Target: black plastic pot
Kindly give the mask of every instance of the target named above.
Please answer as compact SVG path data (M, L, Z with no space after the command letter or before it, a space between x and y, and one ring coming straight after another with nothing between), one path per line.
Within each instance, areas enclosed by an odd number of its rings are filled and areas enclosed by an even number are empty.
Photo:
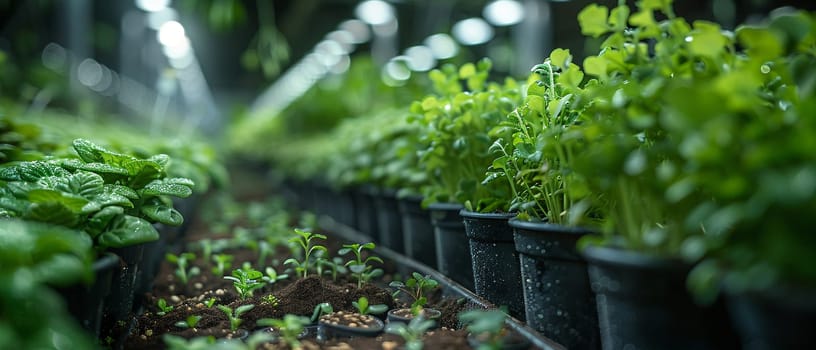
M314 193L314 198L317 214L327 215L331 217L337 222L350 227L357 227L356 218L354 211L354 199L350 190L340 190L332 188L327 185L315 182Z
M369 328L355 327L339 324L332 324L328 322L319 321L318 338L324 340L347 337L375 337L383 332L384 326L383 321L375 317L371 317L377 325Z
M133 305L135 285L139 264L142 258L144 248L144 244L139 244L122 248L111 249L110 251L120 257L119 266L114 269L111 284L111 289L109 295L105 298L103 312L101 332L102 338L111 337L118 340L128 326L129 320L133 309Z
M799 291L795 292L781 288L772 292L760 293L745 293L726 296L732 322L736 327L741 339L742 349L759 350L784 349L801 349L812 348L816 343L816 334L813 330L813 326L816 322L816 295Z
M615 248L589 246L582 252L589 263L589 270L592 288L596 295L603 349L738 349L738 342L729 322L724 303L717 303L710 307L702 307L695 304L686 288L686 277L691 267L679 261Z
M442 273L469 289L474 290L472 261L470 256L469 241L465 233L465 229L463 220L459 213L463 206L457 203L435 203L428 206L431 216L431 221L434 227L436 247L437 268Z
M133 303L134 311L136 311L144 299L145 294L152 291L154 279L158 272L161 263L164 259L167 248L168 233L180 229L176 227L171 227L159 224L153 225L160 233L158 240L143 244L143 254L136 273L136 277L134 293L135 302Z
M398 202L399 209L402 219L402 230L404 241L404 251L405 255L432 268L437 268L436 249L436 245L434 235L434 230L431 220L429 211L421 207L422 197L418 196L407 196L399 199Z
M375 198L376 211L377 215L377 229L378 233L375 237L381 245L401 254L405 252L403 229L403 220L399 210L398 202L395 190L381 190Z
M111 281L114 271L118 265L119 259L117 255L110 253L105 253L98 258L92 265L94 280L91 285L81 284L68 287L57 288L57 291L63 298L66 302L69 312L79 323L82 327L97 337L100 335L100 328L102 320L103 304L105 297L109 294L111 286Z
M379 210L376 206L375 199L377 195L377 189L372 186L364 186L356 187L351 193L353 197L356 228L361 233L370 237L374 242L379 242L378 231L378 221L377 214Z
M387 312L386 320L390 323L398 322L403 323L410 323L414 316L409 317L405 317L398 314L398 313L409 309L392 309ZM433 320L438 320L442 314L440 310L429 308L424 308L422 311L426 319ZM433 328L434 329L438 327L438 322Z
M544 222L532 222L512 219L508 222L514 230L515 248L520 254L520 265L526 311L526 320L529 326L570 349L600 349L600 340L595 302L595 297L590 288L586 261L577 253L576 244L578 239L589 232L588 230L555 225Z
M462 209L460 215L464 221L465 230L469 243L475 290L476 294L499 306L506 306L511 315L518 318L523 318L525 313L524 298L519 261L519 255L515 248L513 231L508 222L515 214L499 213L479 213Z

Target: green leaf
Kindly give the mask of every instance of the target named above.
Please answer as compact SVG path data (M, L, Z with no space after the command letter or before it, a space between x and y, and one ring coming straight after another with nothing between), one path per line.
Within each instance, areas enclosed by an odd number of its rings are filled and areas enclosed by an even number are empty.
M91 172L83 171L79 171L74 174L69 175L66 182L65 182L54 187L59 190L68 193L75 194L87 199L90 199L97 195L103 191L104 179L99 175Z
M113 219L120 215L124 215L124 210L122 207L114 206L108 206L103 208L99 211L93 214L89 219L85 229L89 232L94 236L96 236L100 233L103 232Z
M475 75L476 73L476 68L474 64L472 63L466 63L460 67L459 72L458 74L460 79L467 79Z
M151 219L164 224L172 226L180 226L183 222L183 218L180 213L171 207L161 204L155 204L153 205L143 205L141 208L141 213Z
M77 213L59 202L45 202L47 203L32 204L25 213L23 217L30 220L60 225L68 227L74 227L79 221Z
M578 19L582 34L591 36L596 38L608 32L609 31L608 20L609 8L595 4L590 4L581 11L578 15Z
M606 59L596 56L588 56L583 63L584 70L587 74L592 75L598 77L607 77L607 63Z
M643 9L658 10L664 11L665 10L672 6L673 0L641 0L638 4L639 7Z
M779 57L783 52L784 48L782 40L776 33L765 28L746 26L741 26L736 31L736 36L739 43L745 47L749 57L759 60L763 62L769 60Z
M608 20L612 30L617 31L623 31L626 27L627 19L629 18L630 10L627 5L623 4L614 8L609 16Z
M694 29L689 36L691 40L688 44L689 50L694 55L710 57L715 58L725 51L725 46L728 40L720 31L720 26L715 23L704 21L695 21L693 24Z
M34 189L28 192L28 200L36 204L57 203L75 213L79 213L88 202L88 200L81 197L69 194L65 194L57 190L45 189Z
M72 170L82 170L102 175L108 174L112 175L116 175L127 176L127 170L123 168L118 166L95 162L91 163L84 163L78 160L74 159L66 159L61 161L62 166Z
M69 173L58 165L50 162L40 161L33 161L31 162L23 162L11 167L0 169L0 180L9 181L21 181L34 182L45 177L61 177L69 175Z
M138 193L134 190L129 187L121 185L113 184L105 184L104 189L105 193L116 194L125 197L129 199L139 199L140 197Z
M143 197L165 195L183 198L189 197L192 193L192 189L188 186L169 182L170 181L154 180L138 191Z
M103 247L110 247L119 248L132 245L154 241L159 238L159 234L151 224L143 219L128 215L122 215L116 217L111 224L110 229L102 233L98 238L99 245Z
M74 149L79 156L83 161L87 163L96 162L103 162L102 154L109 152L101 147L87 140L81 139L75 139L72 144Z
M569 50L565 49L557 48L551 52L550 56L550 60L553 65L562 69L566 69L571 62L572 57Z

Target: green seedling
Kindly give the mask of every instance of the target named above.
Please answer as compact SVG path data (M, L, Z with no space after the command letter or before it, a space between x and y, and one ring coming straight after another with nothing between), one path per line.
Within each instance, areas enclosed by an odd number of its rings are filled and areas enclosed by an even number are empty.
M460 313L458 317L462 324L466 324L469 332L479 338L481 342L477 350L498 350L502 349L502 339L504 336L504 326L507 314L500 310L481 310L475 309Z
M215 265L212 269L213 274L217 276L223 276L227 270L231 268L231 263L234 258L232 255L226 254L217 254L211 257Z
M427 302L427 299L424 294L437 287L439 283L428 275L424 276L416 272L413 272L411 277L404 282L396 281L391 282L388 286L398 289L392 294L396 298L401 293L408 295L413 300L411 306L412 312L416 315Z
M160 310L160 311L155 314L162 316L164 316L175 308L171 305L168 305L165 299L161 298L157 301L157 305Z
M234 310L227 306L223 305L218 305L217 308L226 314L228 318L230 323L230 328L232 332L236 331L242 322L240 316L244 313L254 308L255 304L248 304L246 305L242 305L238 307Z
M261 298L263 303L274 307L279 305L279 299L274 295L270 293L270 294L267 295Z
M259 256L257 262L257 266L265 266L266 264L267 257L274 253L273 246L268 242L263 240L258 242L258 252Z
M301 278L306 278L308 273L310 262L310 258L313 253L320 251L324 253L329 252L325 246L315 244L311 241L315 239L320 239L325 240L327 237L323 235L306 232L295 228L296 237L290 238L288 242L298 244L302 250L303 261L299 261L294 258L290 258L283 262L284 264L293 265Z
M385 332L388 333L397 335L401 337L405 340L405 350L421 350L423 347L422 336L435 325L435 321L431 320L428 320L421 316L418 316L411 319L411 321L407 324L400 322L388 323L385 328Z
M266 275L262 277L263 280L269 284L273 284L277 282L278 281L285 279L289 277L288 274L278 274L274 268L270 267L266 267L265 271Z
M185 320L181 321L175 323L175 326L182 328L195 328L195 327L200 320L201 320L202 316L194 315L189 315Z
M211 297L211 298L205 301L204 304L205 304L207 308L211 308L215 303L217 299L215 297Z
M212 349L216 343L216 339L214 336L200 337L195 337L191 339L186 339L182 337L169 334L163 334L162 339L168 350L205 350Z
M372 242L362 244L353 244L343 245L343 248L337 252L341 255L345 255L350 252L354 254L354 259L347 262L345 265L351 272L352 276L357 278L358 289L362 287L363 283L370 281L373 278L381 276L384 270L368 265L372 262L378 262L382 264L383 262L381 258L372 255L364 259L362 257L364 250L373 250L376 245Z
M317 320L323 315L330 314L334 311L333 308L330 303L325 302L319 304L315 306L311 319L312 323L317 322Z
M210 239L203 239L198 242L198 243L201 249L202 259L203 257L204 262L208 262L211 261L211 257L214 250L213 249L213 241Z
M190 262L196 258L195 254L188 252L177 255L170 253L166 254L166 259L177 266L175 271L175 275L179 278L180 282L185 285L187 284L190 277L200 274L200 269L195 266L187 268Z
M291 314L287 314L281 319L274 319L266 318L257 320L256 324L260 326L266 326L271 327L278 331L279 335L279 342L288 346L292 349L296 349L301 348L301 344L298 338L305 328L310 322L309 318L303 316L299 316Z
M342 258L338 257L334 257L331 261L323 257L321 257L316 260L316 270L317 274L321 276L326 275L330 275L333 281L337 281L338 272L345 275L348 271L344 265Z
M353 301L352 304L358 311L361 315L374 314L382 314L388 310L388 306L384 304L378 304L370 305L369 300L365 297L360 297L357 301Z
M233 281L233 285L239 294L241 299L245 300L253 295L253 291L262 287L263 287L264 283L262 279L263 275L260 271L245 267L245 268L233 270L232 276L225 276L224 279Z

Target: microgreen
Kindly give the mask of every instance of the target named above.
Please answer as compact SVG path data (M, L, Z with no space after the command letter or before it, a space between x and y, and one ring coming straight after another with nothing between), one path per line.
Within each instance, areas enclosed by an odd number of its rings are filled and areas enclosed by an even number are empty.
M223 276L227 270L231 268L231 263L235 257L229 254L217 254L212 256L212 260L216 265L212 267L212 272L217 276Z
M427 303L426 293L432 290L438 286L438 281L432 279L429 275L423 276L417 272L413 272L411 277L407 279L404 283L400 281L392 281L389 286L397 290L392 294L396 298L399 294L404 293L412 299L411 309L415 313Z
M388 311L388 306L384 304L378 304L370 305L369 301L366 297L362 296L356 301L352 301L352 305L357 309L359 313L364 315L371 314L381 314Z
M298 229L294 229L296 236L289 239L289 242L296 244L301 248L303 259L302 261L292 258L287 259L284 264L295 266L295 269L302 278L306 278L310 267L310 258L314 252L328 253L327 247L316 244L312 240L319 239L325 240L327 237L323 235L304 231Z
M240 316L246 312L254 308L254 304L248 304L239 306L233 310L228 306L222 305L218 305L217 308L226 314L230 323L230 328L232 331L236 331L242 322Z
M160 298L157 302L157 307L158 307L160 311L156 312L157 315L164 316L175 308L171 305L168 305L165 299L164 298Z
M329 303L325 302L323 303L317 304L314 309L311 319L312 322L317 322L318 319L323 315L330 314L334 311L332 305Z
M413 317L408 324L401 322L388 323L385 328L386 333L398 335L405 340L405 350L419 350L423 349L423 345L422 338L425 333L433 327L436 323L435 321L426 319L422 316Z
M241 299L244 300L253 295L253 291L264 286L263 275L260 271L255 270L250 267L244 267L240 269L236 269L232 271L232 276L224 276L224 278L233 282L233 284Z
M288 278L290 276L287 274L278 274L276 270L272 267L266 267L265 270L265 274L266 275L261 278L270 285L275 283L278 281L283 280Z
M383 270L379 268L375 268L368 263L375 262L383 263L382 259L376 256L371 255L364 259L363 258L363 250L372 250L375 248L375 244L371 242L363 244L356 244L358 243L343 245L343 248L338 251L338 254L345 255L349 253L353 253L354 259L349 261L344 265L351 271L351 275L357 278L357 284L358 288L361 288L363 284L369 281L373 278L381 276L383 274Z
M190 277L200 274L200 270L198 267L194 266L188 268L188 266L192 260L196 257L194 253L187 252L177 255L170 253L166 253L166 259L167 261L176 265L175 274L179 279L180 282L185 285L187 284Z
M201 320L202 316L194 315L189 315L185 320L177 322L174 324L176 327L183 328L195 328L199 321Z
M260 326L268 326L273 328L279 332L279 341L293 349L301 348L301 344L298 338L310 321L308 317L286 314L282 319L275 319L265 318L257 320L256 324Z

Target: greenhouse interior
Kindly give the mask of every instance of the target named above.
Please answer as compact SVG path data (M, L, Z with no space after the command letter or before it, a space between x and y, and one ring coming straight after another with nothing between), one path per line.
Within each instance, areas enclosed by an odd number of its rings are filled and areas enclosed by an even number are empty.
M0 1L0 349L348 349L755 350L816 348L816 210L816 2L807 0L69 0Z

